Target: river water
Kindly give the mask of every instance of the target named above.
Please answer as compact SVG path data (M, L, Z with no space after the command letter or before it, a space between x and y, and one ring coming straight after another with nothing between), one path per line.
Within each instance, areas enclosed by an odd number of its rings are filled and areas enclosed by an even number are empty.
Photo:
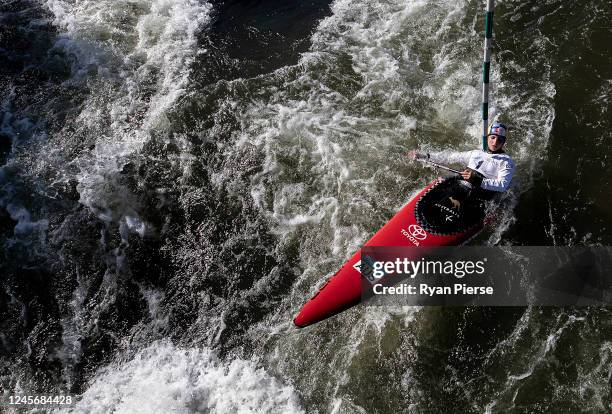
M22 411L7 404L10 395L71 394L78 402L52 411L81 413L132 412L459 413L612 412L612 312L607 308L391 308L357 307L308 329L298 330L290 322L301 306L334 271L438 172L406 161L406 150L471 149L479 145L479 114L484 2L464 0L442 1L290 1L123 0L4 0L0 1L0 385L3 411ZM605 0L587 2L507 0L498 2L494 25L492 95L493 113L512 127L506 148L517 162L517 175L497 222L473 244L552 245L608 245L612 242L611 119L608 109L612 85L612 6Z

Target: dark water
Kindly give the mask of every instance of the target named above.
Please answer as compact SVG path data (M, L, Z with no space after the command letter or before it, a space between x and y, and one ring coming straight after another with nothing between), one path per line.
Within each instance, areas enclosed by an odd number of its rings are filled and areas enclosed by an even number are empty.
M465 149L477 146L483 6L480 2L208 2L190 0L0 2L0 266L0 382L5 410L10 395L71 393L79 402L69 412L236 412L425 412L607 412L612 411L612 318L608 308L356 308L306 330L296 331L291 317L323 281L420 188L438 173L405 162L406 148ZM495 20L492 75L494 112L514 127L507 146L519 165L515 185L495 226L474 243L533 245L609 244L611 127L608 106L612 77L611 5L603 1L587 3L510 1L498 3Z

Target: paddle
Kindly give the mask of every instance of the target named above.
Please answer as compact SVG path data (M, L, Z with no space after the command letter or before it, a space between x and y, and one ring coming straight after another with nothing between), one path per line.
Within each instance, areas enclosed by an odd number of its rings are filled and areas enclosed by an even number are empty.
M421 156L418 156L418 154L415 149L411 151L407 154L412 160L416 160L428 163L436 167L456 174L460 175L463 173L462 172L449 167L430 160L429 157L425 158Z
M417 160L428 163L438 168L460 175L462 174L462 172L449 167L424 158L417 158Z

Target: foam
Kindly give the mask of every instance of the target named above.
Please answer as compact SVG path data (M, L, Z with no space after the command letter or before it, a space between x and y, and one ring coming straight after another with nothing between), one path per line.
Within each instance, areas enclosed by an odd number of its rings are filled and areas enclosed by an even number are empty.
M291 386L285 385L252 362L239 359L235 359L228 363L222 361L208 348L180 348L164 341L154 343L137 353L128 361L109 365L99 372L76 404L64 412L77 413L105 413L109 412L150 413L233 413L302 413L296 393Z
M33 222L30 212L24 207L11 203L6 206L6 209L12 220L16 221L17 223L14 228L14 235L18 237L22 237L30 235L34 233L44 234L47 228L49 223L47 219L41 219Z
M198 52L197 35L209 24L212 7L209 3L192 0L141 0L137 1L89 0L74 3L61 0L47 0L46 5L54 15L54 23L61 31L55 47L74 57L69 83L93 89L76 121L81 133L89 136L99 130L99 136L94 136L95 149L71 161L79 170L77 177L80 202L88 207L102 220L108 222L126 220L128 229L142 235L146 232L146 223L138 216L138 203L117 177L122 168L139 152L150 138L151 131L167 128L165 114L184 92L191 70L191 64ZM106 118L110 125L104 124Z

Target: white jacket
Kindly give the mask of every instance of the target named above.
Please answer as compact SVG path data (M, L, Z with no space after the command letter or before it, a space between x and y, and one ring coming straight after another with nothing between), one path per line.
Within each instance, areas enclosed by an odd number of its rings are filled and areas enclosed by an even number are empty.
M481 188L492 191L503 192L509 188L515 169L515 164L511 157L505 153L490 153L480 150L472 150L474 151L459 152L444 151L430 154L431 159L436 162L459 163L479 172L485 176L481 184Z

